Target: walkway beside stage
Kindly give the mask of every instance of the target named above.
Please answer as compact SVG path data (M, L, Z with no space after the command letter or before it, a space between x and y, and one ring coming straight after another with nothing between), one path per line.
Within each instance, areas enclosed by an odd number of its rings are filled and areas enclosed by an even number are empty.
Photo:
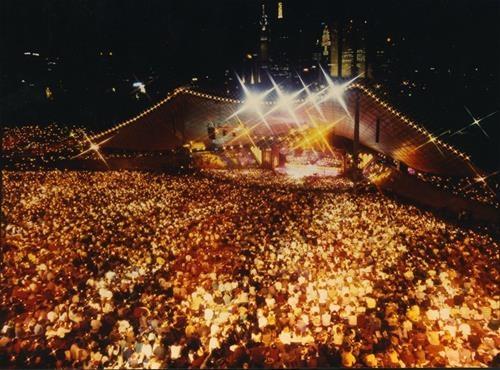
M457 215L465 211L471 217L476 220L496 224L500 224L500 210L486 204L475 201L462 198L439 189L428 183L421 180L414 176L403 173L391 167L389 176L384 176L374 181L375 185L384 190L390 191L404 198L413 200L421 204L435 209L447 211Z

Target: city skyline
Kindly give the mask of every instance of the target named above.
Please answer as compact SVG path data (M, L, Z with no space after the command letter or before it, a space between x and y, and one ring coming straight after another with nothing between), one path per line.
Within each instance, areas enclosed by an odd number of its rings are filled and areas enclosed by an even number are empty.
M366 58L373 73L372 84L381 86L383 94L417 120L424 121L431 130L459 129L468 118L464 105L483 116L499 109L499 50L496 36L498 24L491 21L499 13L495 1L413 2L402 6L393 0L375 4L360 1L356 6L319 1L311 4L297 1L213 2L207 3L149 2L143 7L132 1L118 3L82 1L69 4L55 0L42 3L3 2L7 32L4 38L5 50L2 77L3 114L6 124L22 124L26 122L82 122L98 129L131 115L165 96L171 89L184 84L194 84L202 89L224 93L227 83L237 88L237 74L245 78L246 56L259 54L260 24L263 3L266 10L271 38L268 51L277 63L268 67L272 73L280 74L279 63L287 65L284 76L314 80L320 74L312 75L312 67L321 62L321 40L326 26L334 33L339 24L347 24L352 20L365 26L367 39L361 57ZM472 136L452 138L467 149L480 141L477 150L488 150L490 159L495 157L496 141L484 143L479 131ZM494 141L500 136L493 116L487 127ZM280 41L277 30L287 35L281 45L281 58L274 58ZM145 85L147 94L137 94L140 83ZM40 108L32 111L24 108L33 103ZM430 90L440 99L428 99ZM336 68L330 57L330 73ZM281 18L278 18L278 3L281 3ZM233 96L239 92L228 89ZM491 167L499 166L493 159Z

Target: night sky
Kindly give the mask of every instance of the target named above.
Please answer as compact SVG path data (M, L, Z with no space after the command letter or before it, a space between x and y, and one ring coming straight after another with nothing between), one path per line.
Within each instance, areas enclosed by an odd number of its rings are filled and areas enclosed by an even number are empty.
M52 0L42 1L20 0L3 0L4 50L9 50L5 57L13 59L25 50L37 49L46 54L81 60L91 56L100 48L110 48L124 59L124 64L141 69L150 64L158 65L172 57L171 63L189 71L211 71L231 66L248 50L255 46L257 35L257 25L261 1L243 0L209 1L188 0L178 1L150 0L146 1L116 0L93 1L85 0ZM289 1L285 2L285 13L291 33L302 30L301 41L296 46L305 46L302 40L312 44L322 31L321 22L350 17L366 18L375 26L373 31L379 34L395 35L399 33L407 36L408 50L414 49L419 55L428 54L426 59L438 62L449 62L452 56L462 59L450 62L467 64L473 63L498 70L499 60L498 39L499 2L495 0L485 1L470 0L436 1L359 1L354 4L340 1ZM267 1L270 14L274 11L273 2ZM450 56L450 48L456 49Z
M22 124L28 121L90 122L98 127L106 127L158 100L174 87L186 82L193 76L209 75L216 80L227 70L235 71L246 53L257 49L260 1L246 0L204 1L60 0L35 1L29 0L3 0L0 4L2 31L1 107L4 124ZM368 20L370 38L374 48L382 47L387 36L397 41L397 51L400 62L394 69L394 84L385 87L392 93L392 101L411 116L426 123L430 129L459 128L470 122L464 104L479 117L500 109L500 1L494 0L358 1L354 2L328 1L285 1L285 17L293 48L289 54L310 60L317 39L321 37L322 23L353 18ZM499 167L495 157L500 157L500 113L490 118L484 126L490 136L488 140L478 131L455 139L462 148L488 159L487 167ZM29 76L36 86L29 88L19 82L25 78L28 68L23 60L25 51L37 51L43 57L59 57L58 73L47 76ZM123 88L113 97L108 90L115 80L145 80L153 78L148 101L127 103L132 96L131 88ZM410 98L397 96L402 78L429 85L427 90ZM48 108L41 94L34 93L47 84L54 86L56 99ZM104 68L99 58L100 50L114 54ZM267 1L272 23L275 2ZM440 72L413 74L414 70L428 71L431 66Z

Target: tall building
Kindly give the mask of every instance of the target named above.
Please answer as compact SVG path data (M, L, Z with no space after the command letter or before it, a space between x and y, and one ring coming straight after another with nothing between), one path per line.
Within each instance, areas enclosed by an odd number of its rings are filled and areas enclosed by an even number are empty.
M330 48L329 63L330 75L333 77L341 77L341 71L340 66L342 62L341 58L341 54L339 38L339 32L338 27L334 24L333 28L331 32L331 39L332 47Z
M331 45L331 41L330 32L327 25L325 25L322 35L321 39L322 55L322 56L324 60L329 60L330 58L330 54L331 50L330 49Z
M290 48L287 24L287 16L284 1L281 0L275 3L276 9L275 7L276 13L273 13L273 23L271 51L270 56L271 54L270 72L274 79L281 81L291 78L290 57Z
M259 61L264 65L268 63L269 61L270 33L270 28L267 13L266 15L265 5L263 2L261 6L262 11L259 23L260 25L260 32L259 55Z
M289 39L286 24L286 12L283 0L280 0L275 3L276 7L269 15L264 0L261 4L261 8L259 20L259 32L258 47L255 53L251 52L247 54L243 63L242 79L244 83L254 85L252 84L271 83L266 75L270 74L275 79L281 81L291 76L289 49Z
M284 18L283 13L283 1L278 1L277 18L278 19L282 19Z
M282 64L287 64L289 61L289 39L287 30L286 26L285 11L283 1L278 1L277 5L276 18L273 27L273 35L272 54L272 58L275 63Z
M365 78L371 78L371 65L367 57L366 33L365 26L367 21L355 21L351 19L342 27L340 23L335 23L329 33L327 26L324 27L322 40L327 39L326 31L328 32L330 44L328 58L329 62L328 64L331 77L346 78L351 78L361 74ZM324 53L328 52L325 46Z

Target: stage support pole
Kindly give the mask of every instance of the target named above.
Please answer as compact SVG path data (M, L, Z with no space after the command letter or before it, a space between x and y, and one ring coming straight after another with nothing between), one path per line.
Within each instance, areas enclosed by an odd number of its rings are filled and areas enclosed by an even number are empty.
M356 179L359 171L358 167L359 159L359 129L360 121L359 123L360 117L360 101L359 92L356 88L355 95L355 107L354 118L353 151L353 155L352 168L353 175Z

